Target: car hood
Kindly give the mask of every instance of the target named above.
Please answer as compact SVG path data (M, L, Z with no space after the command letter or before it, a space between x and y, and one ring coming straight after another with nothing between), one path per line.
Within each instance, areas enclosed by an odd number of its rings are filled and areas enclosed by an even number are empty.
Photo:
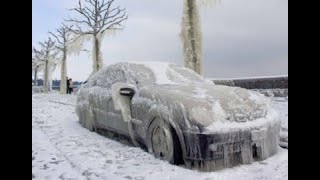
M158 105L164 105L171 108L177 108L182 110L189 120L200 124L204 126L208 126L215 122L242 122L253 121L256 119L265 117L270 108L270 101L263 95L257 92L237 87L233 87L211 84L206 84L175 85L148 86L140 89L139 93L139 97L146 98L157 101Z

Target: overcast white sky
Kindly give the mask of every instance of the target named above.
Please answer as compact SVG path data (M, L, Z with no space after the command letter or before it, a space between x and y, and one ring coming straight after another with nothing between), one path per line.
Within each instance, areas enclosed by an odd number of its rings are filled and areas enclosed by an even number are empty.
M241 77L254 76L279 75L288 74L288 0L221 0L221 3L213 7L200 7L203 37L205 77L216 78ZM183 65L183 54L181 41L179 36L182 11L183 4L183 0L116 0L115 4L126 8L129 17L125 23L125 29L114 36L109 37L105 37L102 47L103 58L105 65L121 61L135 61L139 60L144 61L168 61ZM63 19L70 13L67 9L73 7L79 0L32 0L32 44L45 40L48 36L47 32L59 27ZM82 81L86 79L91 72L92 66L92 62L90 54L83 53L79 56L68 56L68 76L75 80ZM53 79L60 79L60 68L58 68L53 75ZM91 44L88 43L88 47L91 51Z

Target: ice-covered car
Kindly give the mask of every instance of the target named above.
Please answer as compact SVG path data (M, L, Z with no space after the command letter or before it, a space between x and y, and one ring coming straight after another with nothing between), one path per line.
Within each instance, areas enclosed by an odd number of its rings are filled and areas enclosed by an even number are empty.
M194 168L204 171L211 171L240 164L248 164L256 160L263 160L277 152L280 121L276 112L271 108L269 100L260 93L236 87L218 85L206 80L191 70L174 64L159 62L124 62L111 65L100 70L87 81L78 91L76 111L82 126L99 133L107 131L126 137L131 140L134 145L142 147L159 158L174 164L185 163L187 167Z

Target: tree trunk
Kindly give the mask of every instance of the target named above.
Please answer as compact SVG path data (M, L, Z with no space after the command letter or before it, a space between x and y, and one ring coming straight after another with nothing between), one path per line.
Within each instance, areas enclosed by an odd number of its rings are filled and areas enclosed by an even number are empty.
M52 90L52 83L53 85L52 79L52 77L51 73L53 72L50 72L49 81L48 80L49 84L48 88L51 93Z
M202 42L202 38L200 22L199 14L197 6L195 1L193 0L185 0L183 15L182 24L182 30L181 32L183 43L185 62L185 67L189 68L193 70L197 73L201 75L202 75Z
M44 86L43 84L44 88L44 93L48 93L49 81L49 65L48 58L45 62L45 66L44 79Z
M98 35L94 35L93 42L94 40L93 45L93 71L91 75L92 75L103 67L102 54L100 51L101 43L101 39L99 35L97 34Z
M194 17L193 13L195 6L195 1L193 0L187 0L187 4L188 10L187 8L188 13L189 23L188 40L189 42L191 47L190 52L191 50L191 56L188 56L189 59L188 60L190 68L196 72L196 66L197 58L195 54L196 53L195 46L195 33L194 28L195 30L194 23Z
M37 86L37 75L38 67L36 65L34 75L34 86Z
M66 86L67 82L67 69L66 54L66 49L64 49L63 53L63 57L61 67L61 74L60 89L60 94L66 94L67 88Z

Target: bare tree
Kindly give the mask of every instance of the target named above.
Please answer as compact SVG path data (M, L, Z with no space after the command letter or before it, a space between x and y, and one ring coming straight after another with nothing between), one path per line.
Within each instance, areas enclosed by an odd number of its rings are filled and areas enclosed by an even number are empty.
M55 50L55 43L49 36L48 40L47 40L43 42L39 42L40 46L41 46L41 50L39 51L36 50L36 52L40 54L42 61L44 61L44 93L47 93L52 87L50 86L49 88L52 70L53 61L54 61L58 54L58 52L53 50Z
M72 26L70 27L68 27L64 25L63 24L60 28L56 29L56 34L49 32L56 40L57 43L55 47L62 53L61 72L60 91L61 94L66 94L67 88L66 90L67 78L67 56L69 52L67 51L71 50L69 48L70 41L71 43L74 39L72 36L72 35L69 30Z
M93 49L92 53L93 61L93 70L92 74L102 68L103 64L101 49L101 44L104 35L108 32L118 30L123 30L122 22L128 18L126 14L125 9L121 9L119 6L113 7L114 0L84 0L86 4L82 5L82 0L79 0L77 7L69 10L77 13L81 17L77 18L71 18L69 17L66 21L70 22L75 23L74 27L70 28L71 31L80 37L90 36L93 40Z
M182 20L181 27L181 36L183 44L184 55L185 63L185 67L189 68L193 70L197 73L201 75L203 74L202 51L202 34L201 29L200 18L199 14L198 7L196 0L184 0L184 4ZM217 0L201 0L197 2L204 4L202 5L207 5L211 3L216 3Z
M34 47L32 49L32 69L34 72L34 85L37 86L37 81L38 73L39 69L44 63L42 56L42 53Z

